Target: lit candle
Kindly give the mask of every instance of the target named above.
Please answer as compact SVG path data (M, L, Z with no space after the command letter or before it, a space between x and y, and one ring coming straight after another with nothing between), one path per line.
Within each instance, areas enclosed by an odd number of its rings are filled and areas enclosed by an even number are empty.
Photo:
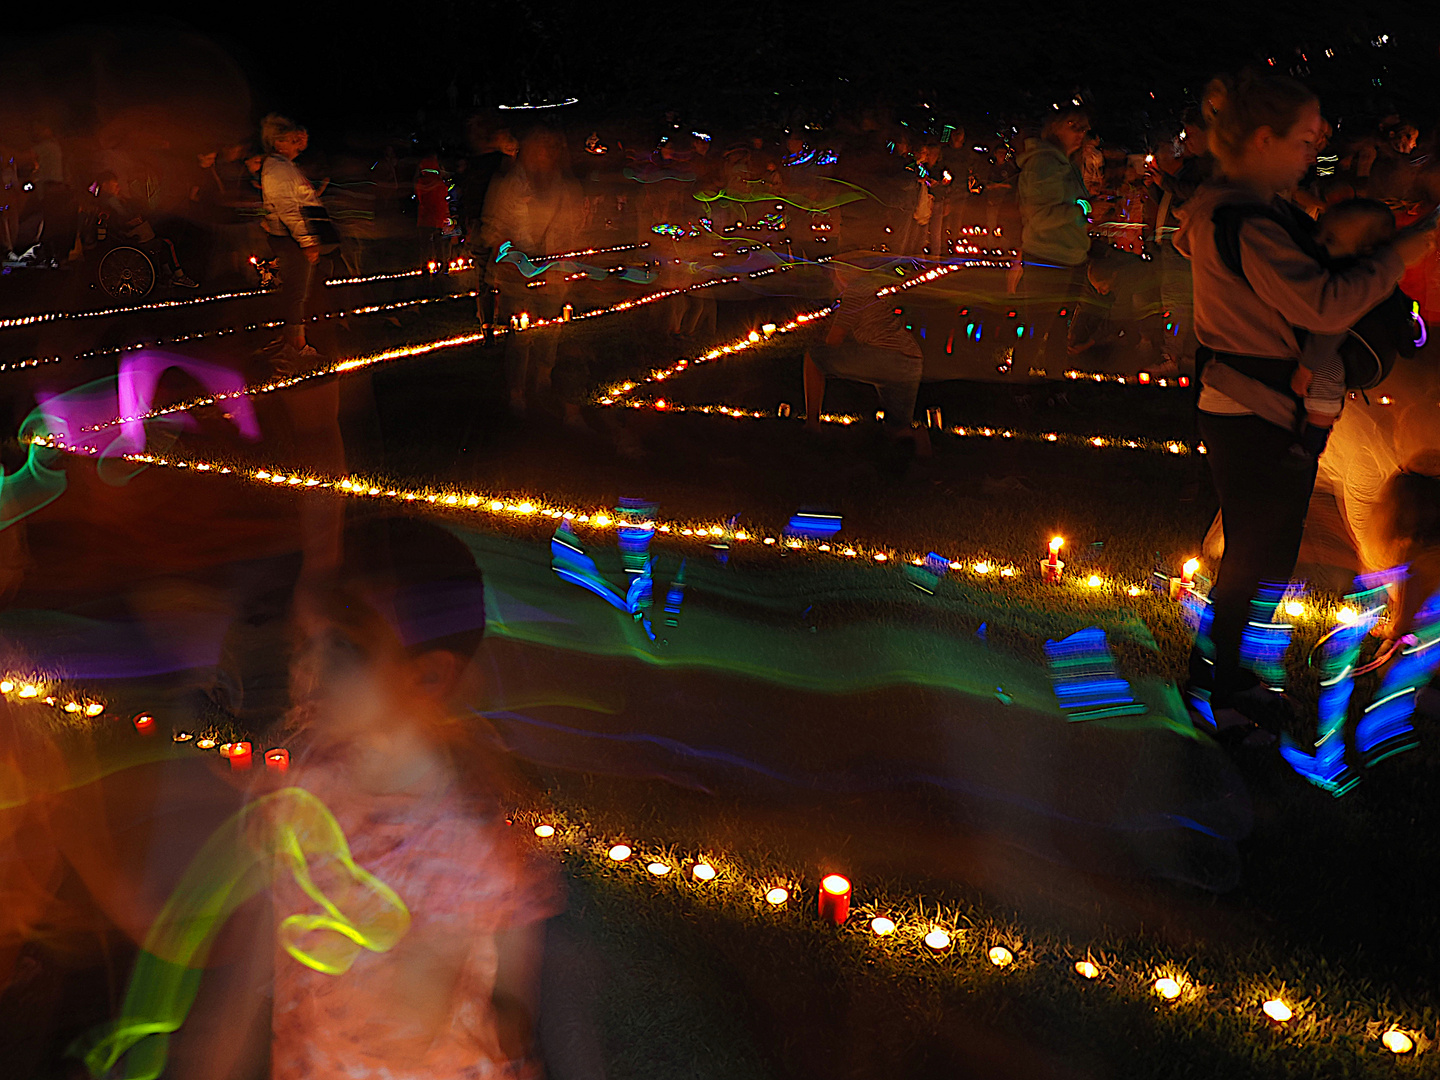
M252 748L250 743L246 741L227 744L228 748L226 755L229 759L232 771L239 771L248 770L252 764Z
M1184 563L1182 569L1181 584L1183 588L1193 588L1194 576L1199 566L1199 559L1191 558Z
M288 750L284 748L273 748L265 753L265 762L267 770L282 773L288 772L289 758Z
M848 917L851 892L851 882L842 875L832 874L822 879L818 903L820 918L832 925L838 926L844 923Z
M562 309L562 321L566 322L570 321L573 315L573 306L567 302Z
M1065 564L1058 558L1060 550L1064 543L1063 537L1055 536L1049 543L1049 549L1048 558L1042 561L1041 565L1042 579L1047 582L1059 582Z
M134 718L133 723L138 733L145 735L150 735L154 733L156 729L156 724L154 718L148 714L141 713Z

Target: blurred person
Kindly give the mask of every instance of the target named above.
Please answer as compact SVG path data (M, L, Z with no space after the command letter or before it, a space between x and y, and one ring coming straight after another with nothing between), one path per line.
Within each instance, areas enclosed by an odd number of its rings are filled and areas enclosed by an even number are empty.
M486 281L500 290L499 320L507 322L523 313L531 320L559 318L567 290L562 278L549 279L543 288L527 289L525 277L514 266L497 262L500 245L507 242L531 258L573 250L579 240L578 228L582 213L581 189L562 167L567 159L563 137L556 131L539 127L522 138L514 167L490 184L485 207L482 235L486 246L497 253L488 265ZM551 397L560 326L508 334L506 341L506 368L510 410L515 416L525 416L530 407ZM570 400L563 403L567 421L579 421L579 405Z
M1092 131L1086 135L1084 142L1076 154L1085 188L1093 195L1099 195L1105 188L1105 156L1101 149L1099 136Z
M936 214L937 200L935 192L943 183L939 171L940 145L927 141L916 150L914 161L906 168L912 180L907 197L901 205L909 211L898 234L895 251L907 254L924 254L928 246L932 221Z
M306 327L319 269L323 252L338 250L338 243L320 234L322 226L333 227L310 182L293 162L308 145L308 132L287 117L270 113L261 124L262 144L266 153L258 169L265 214L262 224L280 275L279 303L283 307L285 323L275 367L277 374L288 375L316 367L321 361L320 352L306 341ZM345 471L345 450L339 420L340 381L330 378L291 388L280 398L293 430L295 464L314 473L336 475ZM321 498L306 501L300 511L306 576L330 572L339 560L343 507L337 499Z
M1341 333L1392 292L1407 263L1420 260L1434 244L1434 228L1408 231L1343 272L1332 272L1319 261L1311 245L1298 242L1311 219L1277 196L1297 184L1311 164L1322 123L1318 100L1307 88L1287 78L1246 76L1239 80L1217 79L1205 91L1210 148L1220 166L1215 179L1198 189L1185 208L1175 247L1194 267L1196 332L1202 348L1198 425L1224 520L1225 548L1211 594L1209 634L1197 640L1190 662L1189 697L1209 729L1224 742L1270 745L1284 703L1241 666L1240 645L1252 602L1265 582L1284 587L1293 572L1316 473L1316 456L1296 452L1296 431L1262 418L1249 403L1252 385L1289 395L1301 353L1294 327L1325 334ZM1243 213L1234 232L1243 278L1227 266L1221 231L1227 214Z
M868 383L878 391L886 435L896 442L908 442L917 454L926 458L932 452L926 428L914 426L914 410L923 368L923 356L918 342L896 314L890 297L878 295L891 281L872 270L895 263L860 251L836 256L831 265L838 284L843 282L840 302L822 341L807 348L803 357L806 427L813 432L821 429L826 379L836 378Z
M221 979L222 995L202 980L199 1006L180 1031L183 1044L167 1074L180 1080L248 1075L268 1057L269 1075L277 1080L508 1080L543 1076L538 1020L564 1029L545 1046L557 1066L600 1068L592 1018L561 953L546 972L546 923L564 907L559 874L505 818L525 794L492 726L473 708L483 689L477 657L485 631L484 579L468 546L440 526L417 518L377 518L345 530L343 559L331 572L303 583L295 596L285 741L292 754L285 777L253 773L252 798L297 788L328 810L348 846L349 867L328 851L311 851L302 885L291 852L269 840L288 824L276 811L290 803L255 799L256 825L246 831L256 855L270 863L268 902L237 913L233 921L251 944L244 963ZM285 924L336 905L362 925L376 906L356 894L366 887L350 867L358 867L405 911L398 938L385 949L361 948L341 972L325 972L299 957L320 948L324 932L296 938Z
M281 282L280 301L286 318L281 357L289 364L315 361L320 354L306 341L305 323L308 315L308 305L321 255L321 241L312 224L315 211L324 209L310 182L293 163L309 142L305 130L286 117L271 113L262 123L262 142L265 153L259 172L265 215L263 223L272 255L277 261Z
M1067 352L1072 359L1084 359L1087 370L1098 370L1097 365L1109 358L1109 353L1120 345L1123 329L1112 316L1115 303L1115 289L1120 277L1119 258L1094 259L1087 266L1085 287L1077 301L1075 314L1069 325Z
M495 291L484 279L487 265L493 256L493 249L486 245L483 233L483 220L486 197L494 179L512 166L520 145L507 129L492 129L477 119L469 127L470 154L462 161L457 182L467 252L474 265L477 281L476 316L486 334L487 344L495 322Z
M414 193L417 205L417 221L418 249L421 265L434 264L444 269L449 263L449 244L444 232L451 222L449 199L450 178L441 163L438 151L430 146L422 153L413 183Z
M33 187L31 198L43 223L43 244L48 256L58 261L66 260L75 246L79 221L80 204L67 181L64 152L50 124L42 122L34 127L34 142L28 152L35 164L30 180Z
M1170 324L1162 340L1162 354L1166 362L1175 364L1175 373L1194 371L1196 342L1193 315L1193 280L1190 261L1177 253L1174 243L1175 222L1181 210L1200 185L1211 177L1215 163L1209 150L1203 118L1198 109L1190 109L1183 117L1181 130L1172 144L1161 149L1148 164L1150 182L1160 190L1154 235L1159 248L1161 303Z
M1365 190L1366 197L1381 200L1401 210L1414 201L1422 162L1417 160L1416 150L1419 133L1415 124L1400 123L1385 132L1384 140L1378 144L1376 157Z
M0 141L0 256L7 255L15 250L18 234L21 188L18 169L14 150Z
M119 178L112 171L105 171L96 180L100 210L108 216L110 236L132 243L156 260L158 269L165 273L171 285L190 289L199 288L198 283L189 278L180 267L174 244L166 237L157 236L155 230L143 214L139 213L122 197Z
M466 708L467 676L485 629L483 578L468 548L447 531L427 522L391 518L348 530L340 572L297 596L298 652L292 669L292 726L305 744L288 781L320 797L340 821L355 858L399 894L411 909L411 927L398 945L386 954L366 954L338 979L298 964L276 947L272 1065L273 1077L474 1078L540 1075L535 1039L544 922L561 907L557 874L518 843L504 816L518 789L487 724ZM281 881L276 912L304 910L307 898Z
M955 128L942 146L938 168L942 181L937 200L939 219L931 233L931 254L936 255L950 253L950 237L959 237L961 231L971 223L967 214L971 192L980 184L978 155L968 142L966 125L960 125Z
M259 169L264 157L257 148L241 142L229 145L217 154L214 182L219 192L214 208L216 261L234 286L250 285L249 258L269 255L268 244L261 222L264 213L262 192L259 186Z
M1021 298L1028 332L1016 349L1016 366L1029 367L1044 361L1063 339L1064 311L1070 309L1083 286L1090 243L1087 220L1088 192L1073 157L1091 131L1088 111L1078 107L1066 107L1048 117L1037 138L1029 138L1017 160L1020 168L1017 190L1022 228L1016 290Z

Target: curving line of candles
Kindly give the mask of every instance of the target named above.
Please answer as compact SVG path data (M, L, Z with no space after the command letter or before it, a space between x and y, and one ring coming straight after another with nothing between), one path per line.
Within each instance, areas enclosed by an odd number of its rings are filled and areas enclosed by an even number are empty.
M579 524L602 531L617 524L609 510L566 507L545 496L508 496L453 488L411 488L380 478L348 475L341 477L267 469L214 461L129 453L117 456L132 463L232 477L249 483L298 491L321 491L350 497L378 499L435 510L478 514L497 521L563 524L573 529ZM787 555L795 553L882 564L907 563L923 568L934 560L930 553L905 552L894 547L835 543L820 539L758 533L729 524L658 520L649 526L673 542L759 544ZM986 554L946 560L941 571L967 573L983 579L993 574L1005 580L1021 576L1018 566L994 561ZM1147 590L1140 585L1092 574L1083 579L1068 579L1090 593L1111 599L1117 591L1135 599ZM95 446L73 447L54 435L30 439L36 445L81 456L96 456ZM1051 565L1042 562L1041 580L1061 582L1060 567L1054 566L1058 537L1050 543ZM1193 579L1194 567L1187 563L1187 569Z
M542 845L591 856L612 867L643 867L645 878L688 882L687 895L713 899L724 884L752 896L761 910L797 912L804 874L747 875L730 864L723 871L709 855L680 860L668 852L645 857L630 840L600 840L558 814L543 813L512 816L511 823L534 821L532 832ZM907 916L903 910L924 911L929 904L865 904L860 922L849 921L856 886L845 874L830 872L815 887L815 913L821 923L879 942L923 947L923 953L939 960L964 953L971 932L937 919ZM1096 962L1092 951L1083 958L1066 958L1066 968L1081 979L1118 987L1141 987L1164 1002L1178 1007L1198 1004L1210 988L1197 985L1180 966L1164 965L1146 970ZM1048 963L1050 958L1028 950L1019 936L1005 935L1005 941L980 946L988 963L998 970L1024 970ZM1252 1008L1279 1029L1300 1014L1317 1011L1286 996L1282 987L1273 987L1271 995L1246 995ZM1398 1056L1412 1052L1422 1035L1391 1021L1372 1026L1380 1045Z
M919 939L928 953L938 958L954 953L957 941L964 942L966 931L931 920L908 920L896 910L871 914L861 932L883 941ZM1159 999L1172 1004L1199 1001L1202 990L1179 969L1168 967L1142 976L1113 966L1102 968L1089 955L1069 965L1075 974L1089 982L1105 977L1115 985L1139 977ZM635 846L624 841L603 843L607 863L642 865L649 878L688 878L698 890L724 879L712 859L702 855L678 866L671 855L638 858ZM0 679L0 694L23 703L45 704L75 716L98 717L106 711L104 703L67 694L41 676L7 675ZM853 881L841 873L825 874L816 890L816 916L828 926L858 928L849 921L854 893ZM232 772L251 769L254 753L251 741L218 742L215 738L178 731L171 738L177 744L192 743L198 750L214 750L228 761ZM750 889L770 910L793 909L802 891L799 874L757 879ZM597 848L597 842L576 825L563 822L560 828L551 822L562 819L553 814L537 816L532 832L541 841L554 841L572 851ZM1380 1026L1379 1042L1397 1056L1413 1051L1420 1033L1392 1023ZM996 969L1009 969L1027 959L1023 943L1013 939L1007 944L993 944L986 950L985 957ZM1260 1001L1258 1008L1274 1025L1285 1025L1295 1016L1295 1005L1280 995ZM262 755L267 771L287 773L290 762L288 749L274 746ZM138 735L153 736L158 728L154 716L142 712L131 720Z
M415 357L444 349L474 344L485 339L483 331L393 348L365 356L345 358L296 376L247 386L236 393L205 396L127 417L119 417L83 428L83 432L99 432L123 423L147 420L209 406L230 398L270 393L311 380L363 369L378 363ZM718 279L693 286L658 291L585 312L575 313L568 307L559 317L530 319L527 312L512 320L511 326L492 329L492 336L536 330L551 326L621 313L683 293L740 280L736 277Z
M158 301L99 310L72 312L47 312L0 319L0 330L62 320L77 320L143 311L185 307L233 299L266 295L265 289L253 289L196 297ZM473 268L474 261L466 257L450 260L445 266L432 260L422 267L364 276L325 280L325 287L340 287L436 274L443 269L453 274ZM573 257L626 251L649 246L643 243L622 245L538 256L530 260L537 265Z

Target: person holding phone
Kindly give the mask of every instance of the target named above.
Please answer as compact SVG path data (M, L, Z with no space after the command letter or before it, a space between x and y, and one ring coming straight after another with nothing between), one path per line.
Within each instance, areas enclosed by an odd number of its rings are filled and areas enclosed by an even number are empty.
M1277 76L1214 80L1205 93L1209 146L1218 163L1218 176L1197 190L1183 209L1175 248L1192 263L1200 383L1198 426L1224 522L1225 548L1212 591L1209 632L1198 640L1190 661L1190 698L1209 729L1227 743L1270 744L1285 703L1243 668L1239 649L1252 602L1264 583L1285 585L1293 572L1316 474L1316 456L1296 451L1296 434L1257 415L1246 404L1215 388L1206 368L1240 375L1290 396L1302 352L1295 328L1318 334L1341 333L1391 293L1407 265L1421 260L1434 245L1434 225L1407 229L1341 271L1323 265L1316 247L1297 240L1314 222L1278 194L1294 188L1313 161L1323 122L1317 97L1299 82ZM1233 271L1222 254L1219 221L1246 205L1261 210L1244 217L1235 235L1243 273Z

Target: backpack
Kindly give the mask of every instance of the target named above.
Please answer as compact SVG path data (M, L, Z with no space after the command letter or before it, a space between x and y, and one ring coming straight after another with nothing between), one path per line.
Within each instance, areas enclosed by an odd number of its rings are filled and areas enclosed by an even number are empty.
M1413 356L1424 339L1424 326L1414 301L1397 287L1391 294L1360 318L1350 329L1338 352L1344 364L1347 389L1367 390L1376 386L1388 376L1397 358ZM1212 216L1217 250L1223 264L1248 284L1242 264L1239 234L1245 219L1261 217L1279 224L1303 251L1323 265L1330 265L1329 257L1314 239L1314 222L1300 211L1285 212L1276 207L1253 204L1229 204L1218 207ZM1307 331L1296 327L1297 341L1303 342Z

